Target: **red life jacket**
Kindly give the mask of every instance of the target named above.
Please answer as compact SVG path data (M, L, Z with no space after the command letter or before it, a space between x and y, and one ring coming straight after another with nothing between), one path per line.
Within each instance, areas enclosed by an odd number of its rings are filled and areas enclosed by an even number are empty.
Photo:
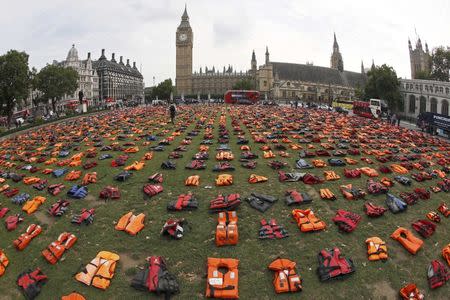
M347 232L351 232L355 230L358 224L361 219L361 216L355 213L354 213L339 209L336 214L336 216L332 219L338 226L340 230Z
M418 220L412 224L412 227L422 236L426 238L430 236L434 233L436 228L436 224L432 223L431 221L425 220Z
M319 263L318 271L320 281L325 281L331 279L348 275L356 271L352 260L347 258L342 257L339 248L335 247L331 251L326 249L322 250L318 255Z
M20 274L17 279L17 285L22 288L25 295L27 299L34 299L40 292L42 285L47 281L47 276L43 274L39 268L33 271L29 270Z
M210 202L210 211L214 212L218 212L228 210L232 210L239 206L241 202L239 194L230 194L225 196L221 195L220 195L215 199L211 201Z
M427 275L430 288L434 289L443 286L449 279L450 281L450 274L447 270L444 264L437 260L433 260L430 264L428 268L428 271Z

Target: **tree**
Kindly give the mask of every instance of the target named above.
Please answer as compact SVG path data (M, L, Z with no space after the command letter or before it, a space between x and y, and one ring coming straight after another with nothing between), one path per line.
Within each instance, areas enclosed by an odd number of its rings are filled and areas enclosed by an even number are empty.
M416 72L415 79L420 79L427 80L431 79L431 74L425 70L418 70L420 71Z
M170 94L173 93L174 93L174 88L172 84L172 80L169 78L160 83L155 87L153 88L152 93L152 98L154 98L158 97L158 99L163 99L167 100L170 99Z
M382 66L378 66L372 69L367 73L368 77L364 90L364 98L374 98L386 100L390 109L395 110L399 107L402 98L399 87L400 87L400 83L397 77L395 70L391 67L384 64Z
M432 67L431 78L436 80L443 81L449 81L450 59L450 49L445 49L443 46L436 48L433 50L432 59Z
M243 79L238 81L233 85L232 89L239 90L251 90L255 89L255 85L254 84L251 80L247 79Z
M19 52L15 50L10 50L4 55L0 56L0 112L7 115L8 127L10 124L14 107L17 101L24 99L28 96L29 89L29 79L28 72L29 74L28 60L29 56L24 52Z
M78 86L78 73L73 68L69 67L68 68L56 65L46 65L35 77L35 84L37 89L42 92L42 96L40 99L46 100L50 99L52 104L53 111L56 112L56 104L64 95L69 94L73 94L76 90Z

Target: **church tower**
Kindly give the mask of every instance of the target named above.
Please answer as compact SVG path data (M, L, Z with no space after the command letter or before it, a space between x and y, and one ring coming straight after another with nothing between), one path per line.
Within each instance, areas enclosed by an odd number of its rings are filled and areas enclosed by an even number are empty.
M192 68L193 60L192 56L193 40L193 33L189 21L189 17L187 13L186 5L184 12L181 18L181 22L177 29L176 34L176 85L177 95L184 96L192 93Z
M410 57L411 75L412 80L417 78L417 73L421 72L430 73L431 71L431 55L430 55L427 43L425 43L425 52L423 49L422 43L420 38L418 38L415 49L412 48L411 42L408 38L408 45Z
M344 70L343 61L341 53L339 51L339 46L337 42L336 36L334 33L334 38L333 51L330 62L331 68L336 69L337 69L341 72Z

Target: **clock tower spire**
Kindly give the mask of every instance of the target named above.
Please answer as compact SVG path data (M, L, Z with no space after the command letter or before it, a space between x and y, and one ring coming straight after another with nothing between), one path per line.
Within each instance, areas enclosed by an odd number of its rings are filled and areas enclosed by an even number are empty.
M185 96L192 93L192 58L193 38L193 34L192 29L189 22L189 18L186 5L184 12L181 18L181 22L177 29L176 34L176 78L175 82L176 86L177 94L181 96Z

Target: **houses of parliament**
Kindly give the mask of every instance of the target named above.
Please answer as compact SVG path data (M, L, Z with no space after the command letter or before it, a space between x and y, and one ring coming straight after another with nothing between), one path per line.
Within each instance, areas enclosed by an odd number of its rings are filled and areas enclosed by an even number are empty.
M264 64L258 67L255 52L251 54L250 69L244 72L237 72L230 66L221 70L212 68L193 72L193 56L194 34L190 24L186 6L176 33L176 87L177 95L182 97L186 96L195 97L202 95L222 95L239 81L244 79L249 80L253 83L256 89L260 91L262 96L271 99L297 99L306 101L327 102L340 99L347 100L355 98L355 89L364 85L366 78L363 64L361 64L361 73L344 70L343 60L336 37L334 36L333 50L330 61L330 67L315 66L311 64L303 64L276 62L270 60L269 48L266 48Z

